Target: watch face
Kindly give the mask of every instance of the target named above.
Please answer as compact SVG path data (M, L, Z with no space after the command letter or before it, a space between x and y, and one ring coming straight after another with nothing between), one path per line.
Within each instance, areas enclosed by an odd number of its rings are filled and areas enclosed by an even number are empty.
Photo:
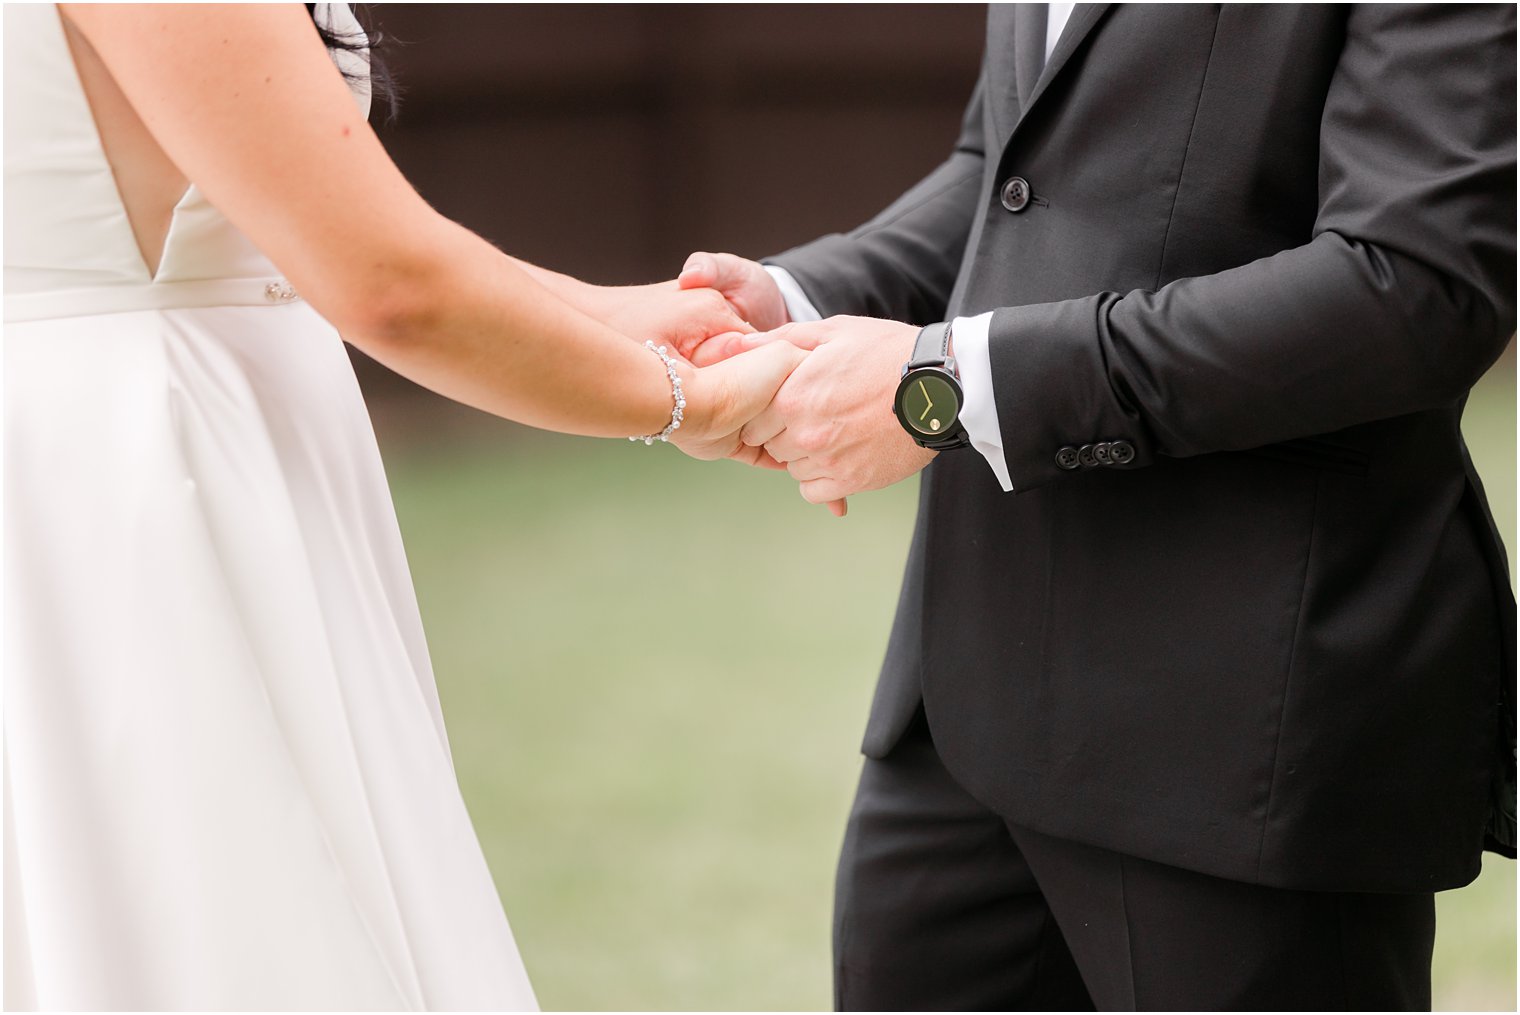
M900 405L902 417L908 425L929 439L945 435L955 422L960 407L958 393L948 380L939 374L926 371L911 377L909 383L901 390Z

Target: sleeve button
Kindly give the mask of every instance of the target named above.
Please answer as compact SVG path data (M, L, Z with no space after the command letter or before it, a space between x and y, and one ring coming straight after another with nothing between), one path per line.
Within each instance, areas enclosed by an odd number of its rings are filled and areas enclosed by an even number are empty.
M1096 464L1096 460L1094 456L1094 445L1090 444L1084 444L1078 451L1078 460L1080 464L1085 467L1092 467Z
M1079 467L1079 454L1078 449L1072 446L1064 446L1056 453L1056 463L1062 470L1072 470Z
M1123 465L1132 461L1135 457L1136 452L1132 444L1127 441L1122 440L1111 442L1109 446L1109 454L1112 465Z

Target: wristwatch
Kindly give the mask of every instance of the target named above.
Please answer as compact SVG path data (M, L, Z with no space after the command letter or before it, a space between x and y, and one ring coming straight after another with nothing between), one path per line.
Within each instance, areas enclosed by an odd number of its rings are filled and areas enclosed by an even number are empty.
M927 325L921 330L915 343L911 359L903 366L902 377L894 397L894 411L903 427L919 446L936 450L944 450L968 446L969 437L959 419L963 396L955 361L949 354L952 335L950 321Z

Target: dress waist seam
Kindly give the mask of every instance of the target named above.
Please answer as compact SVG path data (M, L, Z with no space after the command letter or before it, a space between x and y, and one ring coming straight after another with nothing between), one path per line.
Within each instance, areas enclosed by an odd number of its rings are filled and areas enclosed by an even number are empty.
M280 306L300 301L300 297L284 278L270 277L144 283L139 285L107 286L26 293L4 293L4 318L5 324L141 311L238 306Z

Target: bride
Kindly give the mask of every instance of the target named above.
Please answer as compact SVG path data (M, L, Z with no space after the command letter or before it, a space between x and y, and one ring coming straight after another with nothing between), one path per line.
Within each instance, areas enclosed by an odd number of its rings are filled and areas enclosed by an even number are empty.
M736 437L804 354L781 342L703 370L667 357L658 345L745 328L715 294L663 286L602 290L519 263L432 211L403 179L367 126L367 60L350 11L286 5L7 5L4 14L5 503L4 1002L8 1009L531 1009L535 1002L455 782L422 630L373 434L339 336L411 379L464 403L539 427L601 437L667 437L700 458L750 453ZM630 517L629 538L661 539L660 531ZM651 604L671 576L648 575Z

